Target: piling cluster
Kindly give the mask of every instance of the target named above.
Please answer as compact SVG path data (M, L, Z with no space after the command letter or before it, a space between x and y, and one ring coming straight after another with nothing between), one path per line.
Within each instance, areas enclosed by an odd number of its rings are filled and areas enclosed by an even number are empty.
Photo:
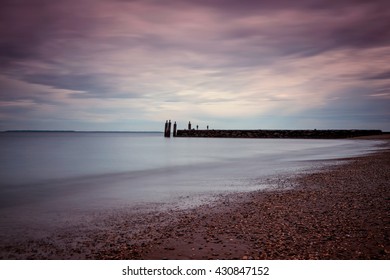
M171 129L172 125L171 120L166 120L164 132L164 137L168 137L168 138L172 136L175 137L179 136L178 133L176 120L174 123L173 126L173 131L171 134ZM189 120L188 126L188 130L195 130L192 126L191 122ZM199 126L197 124L196 126L196 130L199 130ZM207 130L209 130L209 126L207 124Z
M167 138L171 137L171 126L172 128L171 120L167 120L165 124L164 137L169 137ZM173 129L173 137L176 137L177 135L177 126L176 122L174 122Z

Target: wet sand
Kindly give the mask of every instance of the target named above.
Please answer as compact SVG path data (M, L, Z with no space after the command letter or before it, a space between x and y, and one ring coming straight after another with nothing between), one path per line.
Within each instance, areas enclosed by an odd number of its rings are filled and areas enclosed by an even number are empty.
M389 139L387 149L372 155L351 159L344 159L342 164L326 168L315 173L285 178L275 178L270 183L276 187L272 190L221 196L217 202L189 210L143 211L126 211L103 213L91 222L60 230L48 237L8 243L0 245L0 257L4 259L389 259L390 247L389 235L390 229L390 159Z

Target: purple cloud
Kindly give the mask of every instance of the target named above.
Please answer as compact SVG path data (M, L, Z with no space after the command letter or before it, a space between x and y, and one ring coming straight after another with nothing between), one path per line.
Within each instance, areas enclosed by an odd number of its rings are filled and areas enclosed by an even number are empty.
M343 111L354 110L364 118L366 111L376 110L381 113L377 116L379 128L390 129L382 119L389 120L389 116L382 107L389 104L389 69L386 63L390 58L390 4L386 1L312 1L306 0L288 1L178 0L164 1L150 0L128 1L89 1L9 0L1 2L0 21L0 103L8 122L2 126L12 129L12 118L18 115L18 125L22 116L31 124L38 111L31 115L31 108L40 108L45 112L39 119L50 116L50 106L58 106L58 112L63 108L61 121L81 125L106 118L111 120L106 129L115 129L115 122L125 123L124 119L137 116L141 123L159 123L167 114L186 119L213 119L217 121L230 118L234 107L235 117L242 117L242 127L266 115L277 115L283 112L290 116L314 117L316 110L321 111L326 126L326 112L332 115L349 118ZM375 117L369 117L367 124L376 128ZM349 98L359 105L348 107ZM298 128L303 128L310 123L303 122ZM337 114L332 110L325 108L337 108Z

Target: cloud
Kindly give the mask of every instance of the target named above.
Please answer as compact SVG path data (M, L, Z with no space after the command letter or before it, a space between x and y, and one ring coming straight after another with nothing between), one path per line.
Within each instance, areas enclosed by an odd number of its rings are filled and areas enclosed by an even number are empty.
M87 123L105 123L115 131L115 124L121 125L131 118L135 122L159 125L160 121L169 118L217 120L240 119L242 127L264 116L288 116L315 117L315 110L331 115L335 112L326 108L338 108L337 115L343 115L343 107L361 111L377 109L378 99L388 106L388 66L390 43L390 5L384 1L281 1L222 1L218 0L124 1L91 0L75 1L22 0L18 1L3 1L0 13L0 101L3 109L7 109L7 119L26 117L31 125L33 116L42 123L44 118L50 118L52 107L63 123L85 127ZM361 105L351 108L345 100L352 100ZM382 119L388 117L381 108ZM370 100L371 106L362 106ZM375 125L374 117L369 120ZM25 108L24 114L19 109Z
M366 78L369 80L389 80L390 78L390 70L388 71L387 71L371 75L370 75Z

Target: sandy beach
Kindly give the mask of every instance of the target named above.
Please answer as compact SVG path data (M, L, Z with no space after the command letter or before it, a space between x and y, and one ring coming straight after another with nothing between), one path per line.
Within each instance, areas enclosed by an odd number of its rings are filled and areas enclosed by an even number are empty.
M1 259L389 259L390 247L389 234L390 228L390 163L389 136L380 139L387 140L387 149L371 155L357 158L339 160L340 164L326 168L314 173L273 179L269 183L276 187L271 190L221 196L216 202L188 210L171 209L166 211L140 211L106 213L80 226L59 230L54 234L47 237L0 244Z
M277 190L239 195L213 207L204 207L178 216L176 220L158 231L150 232L158 238L140 250L140 258L151 259L324 259L388 259L390 251L389 233L390 229L390 153L388 150L377 154L352 160L345 164L312 174L293 179L279 179ZM297 185L294 189L289 188L291 184Z

